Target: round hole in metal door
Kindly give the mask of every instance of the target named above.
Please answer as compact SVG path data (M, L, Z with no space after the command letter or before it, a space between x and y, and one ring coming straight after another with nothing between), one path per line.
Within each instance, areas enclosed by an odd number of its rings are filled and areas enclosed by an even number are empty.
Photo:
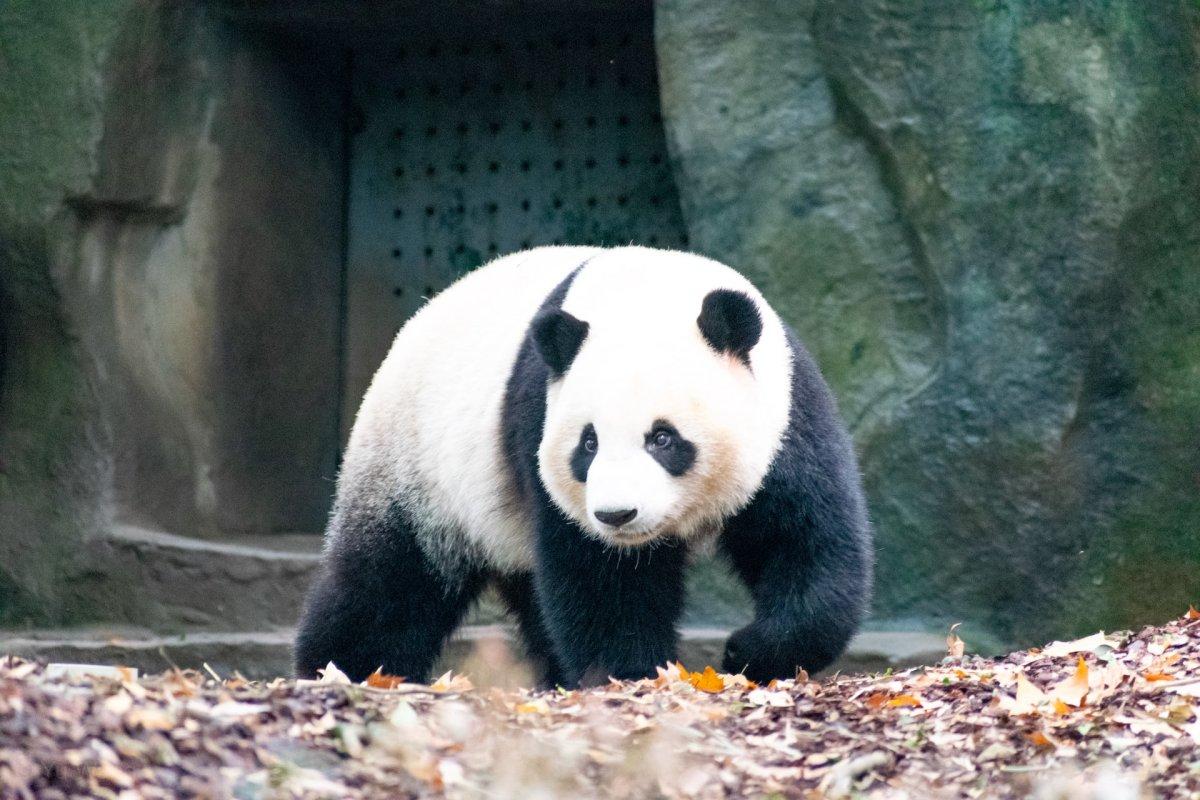
M389 346L392 333L432 295L469 270L498 255L545 244L683 244L686 238L672 175L663 155L666 149L659 104L651 17L648 4L635 13L624 8L607 20L597 16L535 38L527 32L546 25L510 14L503 23L464 21L456 38L356 51L352 79L353 105L363 110L364 126L351 139L347 264L345 419L351 420L363 392Z

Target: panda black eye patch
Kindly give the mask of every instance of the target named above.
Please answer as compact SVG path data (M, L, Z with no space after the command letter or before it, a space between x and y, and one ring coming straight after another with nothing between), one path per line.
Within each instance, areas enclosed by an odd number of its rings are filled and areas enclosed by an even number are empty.
M684 437L668 422L659 419L645 435L645 449L671 476L678 477L686 473L694 464L696 455L696 446Z
M588 470L598 449L598 439L593 425L589 423L583 428L578 442L571 456L570 465L572 476L581 483L586 483Z

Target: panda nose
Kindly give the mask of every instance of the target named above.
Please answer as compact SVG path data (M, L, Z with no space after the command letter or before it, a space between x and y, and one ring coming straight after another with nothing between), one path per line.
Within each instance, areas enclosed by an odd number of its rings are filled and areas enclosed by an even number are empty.
M594 512L594 516L602 523L615 527L619 527L633 520L637 515L637 509L626 509L622 510L598 510Z

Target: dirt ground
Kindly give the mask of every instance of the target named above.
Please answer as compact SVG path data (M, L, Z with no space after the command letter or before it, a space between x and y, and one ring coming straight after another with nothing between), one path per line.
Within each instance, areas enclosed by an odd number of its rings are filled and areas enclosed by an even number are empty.
M448 674L429 687L382 675L355 686L333 668L319 681L278 680L266 683L180 670L139 678L120 670L108 677L52 676L44 665L0 658L0 798L104 797L375 798L441 796L473 798L647 797L874 798L996 797L1085 798L1195 797L1200 791L1200 614L1191 609L1182 619L1132 634L1100 634L992 659L961 655L961 642L951 633L945 662L900 673L790 680L757 687L740 677L665 665L658 678L582 691L535 692L474 688L467 677Z

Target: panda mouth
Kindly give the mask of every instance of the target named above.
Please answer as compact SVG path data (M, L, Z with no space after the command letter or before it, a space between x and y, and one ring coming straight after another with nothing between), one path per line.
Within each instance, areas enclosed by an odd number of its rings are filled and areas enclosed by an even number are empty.
M630 530L609 528L604 531L605 537L610 541L622 547L629 547L640 546L658 538L660 532L653 530Z

